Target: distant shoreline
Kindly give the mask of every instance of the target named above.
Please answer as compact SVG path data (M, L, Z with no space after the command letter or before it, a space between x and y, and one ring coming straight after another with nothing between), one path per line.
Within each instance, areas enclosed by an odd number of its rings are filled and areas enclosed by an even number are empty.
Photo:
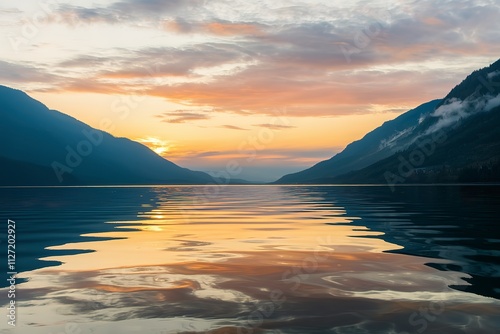
M160 187L162 188L175 187L242 187L268 186L281 187L331 187L391 187L387 184L368 184L370 183L362 184L363 183L355 184L329 184L327 183L323 184L319 183L303 184L286 184L264 183L252 183L250 184L227 184L223 185L211 184L161 184L125 185L56 185L52 186L48 185L22 185L16 186L12 185L6 186L0 186L0 189L10 189L33 188L139 188ZM410 184L402 184L392 185L395 187L430 187L437 186L441 187L446 186L500 186L500 183L414 183Z

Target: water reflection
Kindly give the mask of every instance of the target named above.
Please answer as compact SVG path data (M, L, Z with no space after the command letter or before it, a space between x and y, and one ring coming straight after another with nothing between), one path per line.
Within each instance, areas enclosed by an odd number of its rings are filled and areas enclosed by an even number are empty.
M429 263L434 267L444 270L460 271L472 276L466 279L470 284L456 288L500 299L500 290L497 283L500 276L500 230L497 226L500 204L500 187L492 186L442 186L438 187L425 186L421 187L399 187L394 194L385 187L375 187L368 190L362 187L336 188L334 192L325 192L325 201L337 200L340 195L347 208L347 214L360 216L363 220L353 221L351 225L369 226L372 230L384 232L382 239L388 241L405 247L391 252L451 260L443 264Z
M17 262L17 271L22 272L53 265L60 265L60 261L39 260L56 253L45 248L50 246L88 241L103 240L102 236L95 237L81 236L90 233L110 231L115 227L104 223L113 220L130 220L137 219L137 213L144 210L144 206L151 208L156 207L156 192L149 188L118 188L69 187L65 188L0 188L0 210L3 219L10 219L16 221L16 256L22 260ZM57 252L58 255L71 255L93 250L89 248L82 249L82 245L78 245L75 250L66 249Z
M72 189L0 190L6 212L22 224L23 261L30 264L21 276L30 281L23 283L19 302L24 312L19 332L33 333L62 330L70 323L75 322L82 333L203 333L336 333L400 333L406 332L447 333L491 333L500 326L498 292L494 280L498 278L499 235L493 227L498 217L496 212L500 199L498 188L420 187L400 187L394 194L384 187L249 187L219 188L219 195L207 197L204 187L99 188Z

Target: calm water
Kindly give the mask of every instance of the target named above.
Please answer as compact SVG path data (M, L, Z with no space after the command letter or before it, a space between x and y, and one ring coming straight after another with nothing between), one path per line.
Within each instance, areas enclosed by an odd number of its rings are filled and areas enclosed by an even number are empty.
M17 327L8 327L5 315L0 316L0 333L94 334L105 333L385 333L498 333L500 320L500 188L483 186L399 187L393 194L387 187L257 186L228 186L223 188L196 187L24 188L0 189L1 224L7 225L7 219L16 220ZM3 313L7 313L7 288L2 288L0 297ZM6 226L2 226L2 247L6 248ZM7 269L7 260L4 254L1 267Z

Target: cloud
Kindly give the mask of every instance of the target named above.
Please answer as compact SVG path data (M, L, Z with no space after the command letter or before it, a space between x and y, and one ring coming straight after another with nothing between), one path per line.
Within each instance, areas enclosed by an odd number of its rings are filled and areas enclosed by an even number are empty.
M78 56L64 60L57 64L59 67L66 68L95 68L93 69L105 68L113 65L114 64L118 64L121 66L127 66L127 61L132 59L130 57L120 56L106 57L102 56L90 55L80 55Z
M195 82L182 84L157 86L147 90L147 94L166 98L175 102L201 106L208 105L224 111L245 114L251 113L272 115L276 108L287 107L289 116L326 116L371 113L374 105L418 104L427 99L432 99L444 94L462 76L450 77L449 74L440 76L434 69L419 73L411 73L407 71L395 71L387 73L376 71L358 71L355 75L349 71L338 71L334 74L326 74L318 70L302 71L284 66L266 66L258 64L231 76L223 77L208 84Z
M193 158L200 158L217 156L223 155L228 153L227 152L217 151L208 151L206 152L199 152L192 155Z
M229 129L236 130L249 130L238 126L230 125L223 125L219 127Z
M285 129L296 128L295 126L278 124L257 124L253 126L259 127L266 128L274 130L281 130Z
M431 117L436 117L438 118L437 122L430 127L426 132L428 134L436 132L443 128L448 127L470 116L470 113L466 111L471 107L469 100L464 101L457 99L451 99L447 104L443 105L437 109L431 115Z
M334 154L341 151L342 147L329 147L327 148L303 149L271 149L273 148L259 150L256 155L254 149L249 149L248 151L242 150L211 151L205 152L190 152L190 155L179 156L180 160L188 165L194 163L203 166L214 166L220 164L222 167L229 159L236 159L243 165L249 165L248 157L253 159L270 163L279 163L277 164L289 163L295 165L305 166L308 164L329 158Z
M352 16L329 21L300 21L271 26L262 22L236 22L216 20L212 17L197 22L176 18L168 22L175 31L182 32L217 31L226 36L246 35L243 39L227 40L223 43L208 41L183 48L161 48L137 51L130 59L114 69L100 72L100 77L104 79L131 80L139 78L175 76L180 80L174 83L151 82L145 93L178 102L199 106L211 105L219 110L241 113L267 113L276 107L289 106L293 115L322 116L372 112L372 105L384 105L402 110L398 105L417 104L443 95L469 70L444 67L434 64L435 59L456 59L457 54L466 57L500 54L500 43L486 43L481 34L473 33L479 29L493 28L495 15L500 13L494 6L480 6L468 1L457 4L450 2L439 5L424 1L417 5L409 6L383 16L360 15L359 19L351 21ZM222 75L199 75L198 70L238 63L244 64L236 70ZM482 16L481 22L469 15L469 10ZM500 34L488 32L490 38L500 40ZM421 64L418 69L405 70L409 65ZM346 48L356 51L346 55ZM371 28L372 32L367 36L366 28ZM480 65L470 64L470 69Z
M403 106L414 105L442 96L470 71L495 59L500 53L500 32L496 27L500 11L495 2L466 0L437 2L426 0L404 3L395 1L379 9L376 4L317 4L313 6L297 3L276 2L272 5L260 3L190 0L186 1L126 0L105 6L83 7L62 4L56 11L57 15L68 18L67 23L79 20L88 23L110 23L158 30L150 35L172 36L191 33L202 34L207 36L180 36L180 46L159 46L136 49L112 47L106 53L84 54L59 62L52 69L52 73L71 72L70 79L51 82L53 91L86 91L112 93L142 93L201 108L208 105L219 111L243 114L270 114L278 107L287 107L291 116L332 116L378 112L384 108L401 111ZM26 75L17 80L33 83L37 76Z
M455 98L449 99L446 104L443 105L436 109L430 116L437 118L437 122L427 129L426 134L434 133L444 128L449 127L471 116L480 112L488 112L497 107L500 106L500 94L495 96L489 95L482 95L478 97L472 95L466 99L462 100Z
M488 79L491 79L499 75L500 75L500 71L495 71L488 73L487 76Z
M51 84L42 88L32 89L30 91L45 92L45 93L52 92L66 92L87 93L112 94L123 94L127 95L134 94L141 95L141 91L136 89L136 86L129 84L123 84L119 85L102 82L95 78L89 77L91 78L64 78L56 84Z
M122 23L129 24L132 22L157 20L166 15L178 15L187 10L191 10L198 7L203 7L205 0L126 0L113 3L107 6L90 8L65 4L60 5L52 19L56 21L61 21L73 25L80 23L108 23L113 24Z
M162 24L165 30L180 33L190 33L209 34L219 36L257 36L265 34L265 30L266 26L264 25L252 22L231 22L222 20L210 22L189 22L181 18L174 18L176 19L164 21Z
M203 112L187 110L177 110L173 112L165 112L159 115L156 115L156 117L160 118L162 123L163 122L176 124L183 123L187 123L202 120L206 120L210 118L209 114L208 116L209 111L203 111Z
M204 75L198 72L204 71L209 73L218 67L236 64L243 65L253 60L251 55L234 45L226 43L204 43L181 48L167 47L146 48L138 50L115 50L121 55L109 56L80 55L60 62L57 66L64 68L88 68L94 75L94 79L124 79L128 80L143 79L152 79L164 77L182 77L188 82L190 77L195 77L199 82ZM155 80L151 83L158 85L159 81Z
M134 52L127 58L121 60L120 67L114 70L102 71L99 76L105 78L137 78L150 77L173 76L187 76L194 75L195 70L201 68L210 68L230 63L248 61L252 58L230 45L222 43L214 43L212 44L201 44L183 48L173 48L169 47L153 48L149 48Z
M399 140L406 137L406 136L411 135L416 126L412 126L414 127L410 127L398 132L392 136L387 139L383 139L380 144L379 146L379 150L381 150L387 148L392 148L397 145ZM422 121L421 118L420 120L419 118L419 125Z
M13 63L0 60L0 80L7 83L47 83L56 82L62 79L60 76L50 73L47 69L40 67L24 63Z
M210 23L204 24L204 28L210 33L216 35L224 36L243 35L257 35L264 34L260 26L256 24L250 23L242 23L220 22L214 22Z
M0 8L0 13L4 15L15 14L22 14L22 11L16 8Z
M495 108L499 106L500 106L500 94L498 95L488 100L487 100L486 104L484 108L485 111L490 111Z
M146 15L158 13L162 14L175 12L180 9L187 8L191 8L195 6L203 6L205 2L204 0L127 0L114 3L107 8L117 12L124 13L135 12L139 14L146 14Z

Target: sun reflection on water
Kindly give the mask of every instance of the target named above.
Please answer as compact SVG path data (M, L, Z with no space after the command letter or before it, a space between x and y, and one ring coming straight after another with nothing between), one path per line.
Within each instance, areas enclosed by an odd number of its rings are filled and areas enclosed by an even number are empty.
M114 227L111 232L91 233L83 236L106 238L105 241L74 242L48 247L51 251L90 249L94 252L44 257L45 261L62 261L61 266L44 268L20 274L31 280L23 285L24 299L19 301L24 311L22 325L43 328L58 328L62 322L78 320L86 328L102 334L111 324L127 333L134 326L144 326L142 333L158 333L157 324L168 325L169 333L195 333L220 328L221 332L235 333L243 327L258 330L293 327L304 328L312 326L327 329L342 326L367 330L378 323L385 332L396 330L415 330L407 320L416 309L427 307L430 299L446 306L446 317L437 318L434 325L438 328L454 317L483 317L482 326L496 326L500 320L493 315L500 310L499 301L453 289L452 285L467 286L469 275L452 271L439 271L427 265L429 258L390 253L404 246L382 240L383 233L362 225L364 216L385 215L399 224L404 224L408 216L394 214L388 205L380 205L369 212L357 215L333 200L326 201L319 192L279 187L229 188L211 201L192 201L198 188L157 188L153 203L142 203L136 220L107 221ZM257 310L262 320L257 323L248 320ZM433 263L447 264L451 261L434 259ZM272 309L267 313L260 312L265 307ZM146 324L143 319L157 319ZM41 308L47 316L38 315Z

